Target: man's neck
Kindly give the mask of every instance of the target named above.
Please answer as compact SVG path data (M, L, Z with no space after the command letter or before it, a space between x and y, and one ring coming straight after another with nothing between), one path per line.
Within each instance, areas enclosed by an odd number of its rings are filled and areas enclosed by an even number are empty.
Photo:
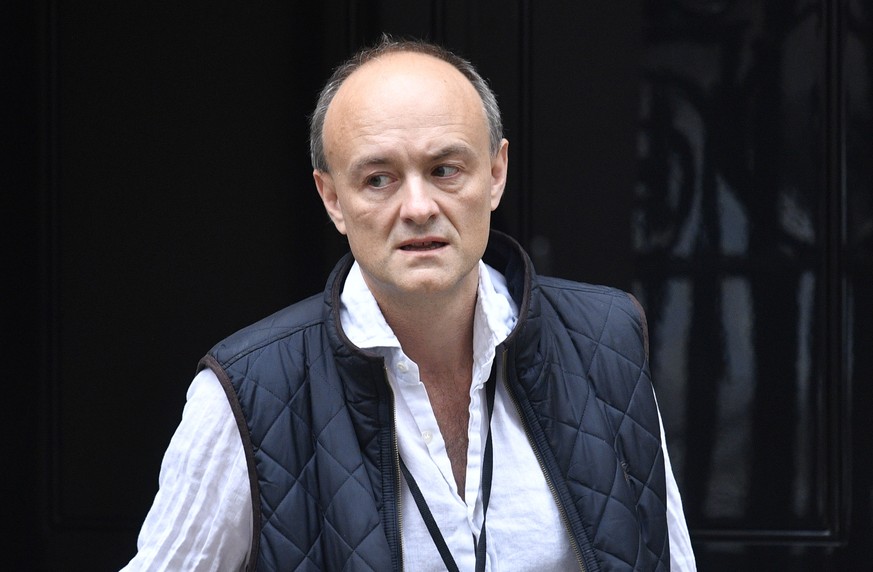
M477 291L473 288L471 292L466 292L438 303L422 303L418 301L408 304L379 304L384 316L397 338L403 350L419 367L423 381L428 385L428 380L437 381L461 376L469 378L472 369L473 353L473 328Z
M473 329L478 290L478 273L469 286L439 300L431 298L426 302L418 300L410 304L380 303L382 313L398 340L405 354L418 365L421 381L424 385L435 417L443 437L459 496L464 499L467 458L470 393L473 364Z

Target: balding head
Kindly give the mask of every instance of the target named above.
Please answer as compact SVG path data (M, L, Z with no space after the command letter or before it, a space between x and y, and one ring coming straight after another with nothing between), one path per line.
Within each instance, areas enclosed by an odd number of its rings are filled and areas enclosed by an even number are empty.
M345 235L366 282L381 306L429 303L434 311L453 300L475 301L478 278L477 266L489 238L491 212L498 207L505 187L508 142L501 138L494 152L488 116L476 86L453 64L422 51L396 50L358 65L334 90L319 122L320 167L313 170L315 185L337 230Z
M336 69L322 90L310 120L310 150L313 169L328 172L329 168L324 138L324 124L331 103L345 81L357 70L368 63L390 54L411 53L426 55L443 61L450 65L469 81L479 97L486 122L491 153L495 154L499 150L503 136L502 122L499 108L494 94L485 81L470 62L439 46L425 42L412 40L397 41L383 35L382 41L377 45L360 51Z

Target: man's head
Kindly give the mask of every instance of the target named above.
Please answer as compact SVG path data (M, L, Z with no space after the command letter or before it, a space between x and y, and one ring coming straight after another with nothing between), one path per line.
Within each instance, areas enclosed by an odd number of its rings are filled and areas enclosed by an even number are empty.
M370 288L380 303L401 302L430 303L463 293L475 295L478 278L477 266L487 244L491 212L498 206L505 184L508 142L499 137L499 114L489 113L477 87L461 69L441 49L418 43L391 43L392 49L369 50L342 68L350 68L331 89L320 118L313 117L313 128L320 122L313 153L315 183L327 211L338 230L344 234Z
M503 138L503 132L501 114L495 95L486 82L470 62L439 46L421 41L409 40L396 41L384 35L380 44L361 50L340 66L336 68L320 93L315 109L310 119L310 155L313 168L326 173L330 170L326 160L323 136L324 123L328 108L340 87L349 76L365 64L388 54L405 52L429 55L450 64L469 80L481 98L484 112L488 122L489 135L492 153L496 153Z

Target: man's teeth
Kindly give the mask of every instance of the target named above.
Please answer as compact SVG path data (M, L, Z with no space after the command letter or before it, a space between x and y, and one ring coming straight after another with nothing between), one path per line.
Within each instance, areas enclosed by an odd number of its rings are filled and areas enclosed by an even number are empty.
M418 242L403 246L402 249L407 250L429 250L438 248L444 244L440 242Z

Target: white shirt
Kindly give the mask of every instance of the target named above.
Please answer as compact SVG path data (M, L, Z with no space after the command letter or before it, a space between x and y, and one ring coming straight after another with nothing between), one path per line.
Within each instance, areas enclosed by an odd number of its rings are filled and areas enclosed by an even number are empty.
M482 521L482 500L480 496L481 461L488 425L484 391L497 345L507 337L516 321L518 311L507 290L503 276L480 261L480 281L474 320L474 362L470 395L467 465L464 499L458 493L445 446L416 365L402 351L355 263L346 281L342 295L341 320L346 335L355 345L383 354L395 400L398 443L402 457L415 478L461 571L475 568L473 536L478 536ZM248 475L239 434L226 397L214 373L207 369L195 376L180 425L169 446L161 468L160 489L138 538L139 552L124 570L241 570L247 559L252 526ZM487 518L487 570L575 570L579 568L556 504L502 379L498 380L491 426L494 464L492 491ZM444 570L444 566L404 481L401 500L404 566L406 570ZM664 445L667 486L667 514L672 570L695 571L696 567L679 494Z

